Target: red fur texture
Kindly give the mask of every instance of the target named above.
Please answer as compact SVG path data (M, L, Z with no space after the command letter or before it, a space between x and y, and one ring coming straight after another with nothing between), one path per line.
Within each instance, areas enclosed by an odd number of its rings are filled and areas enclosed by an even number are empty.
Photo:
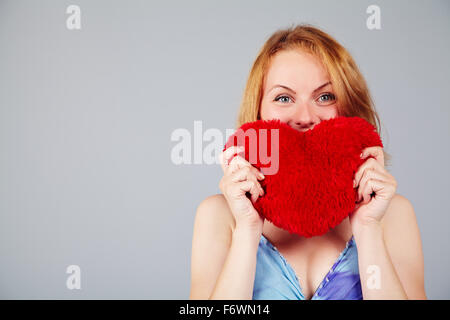
M339 117L322 121L312 129L303 133L278 120L260 120L242 125L227 141L224 150L233 145L245 146L245 154L241 155L254 166L265 173L265 179L259 182L266 193L254 203L255 209L264 217L276 226L305 237L310 237L324 234L336 226L354 210L357 192L353 187L353 177L358 168L366 159L361 159L360 154L365 147L377 146L384 147L374 126L360 117ZM277 162L275 157L278 157L278 171L274 172ZM248 158L253 154L256 158Z

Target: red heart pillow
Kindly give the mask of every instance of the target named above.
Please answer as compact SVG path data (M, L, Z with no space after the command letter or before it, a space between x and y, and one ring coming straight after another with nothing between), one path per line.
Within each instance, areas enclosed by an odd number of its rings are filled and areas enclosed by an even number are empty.
M266 193L255 202L254 207L263 216L275 225L288 231L306 237L321 235L336 226L354 210L357 192L353 187L353 180L356 170L367 159L361 159L360 154L364 148L374 146L384 146L373 125L360 117L339 117L322 121L312 129L303 133L278 120L260 120L242 125L228 140L224 149L234 145L245 147L245 159L265 174L265 179L259 182Z

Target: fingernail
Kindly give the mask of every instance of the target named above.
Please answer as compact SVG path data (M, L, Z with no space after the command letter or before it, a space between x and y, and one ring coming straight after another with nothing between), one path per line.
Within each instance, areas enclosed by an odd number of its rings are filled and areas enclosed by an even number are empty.
M357 181L353 180L353 188L357 187L356 186L356 182Z
M363 158L363 153L361 153L360 156L360 158Z

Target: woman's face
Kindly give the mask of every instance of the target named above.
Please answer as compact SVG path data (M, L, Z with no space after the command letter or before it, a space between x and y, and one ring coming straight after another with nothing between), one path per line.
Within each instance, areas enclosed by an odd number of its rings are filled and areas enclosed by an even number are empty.
M279 119L299 131L304 131L311 129L321 121L333 118L338 115L336 98L331 85L330 80L326 71L317 58L310 54L300 50L286 50L277 53L273 58L266 76L261 104L260 115L262 120Z

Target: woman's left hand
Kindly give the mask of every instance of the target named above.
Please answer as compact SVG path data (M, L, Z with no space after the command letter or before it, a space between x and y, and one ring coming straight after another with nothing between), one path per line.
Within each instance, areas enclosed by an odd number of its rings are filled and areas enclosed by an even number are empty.
M354 212L349 216L353 232L361 225L375 224L379 224L387 209L391 200L395 194L397 186L397 182L393 176L384 168L384 156L382 148L377 146L364 149L361 155L363 159L369 157L358 169L354 178L354 188L357 188L358 194L357 203Z

